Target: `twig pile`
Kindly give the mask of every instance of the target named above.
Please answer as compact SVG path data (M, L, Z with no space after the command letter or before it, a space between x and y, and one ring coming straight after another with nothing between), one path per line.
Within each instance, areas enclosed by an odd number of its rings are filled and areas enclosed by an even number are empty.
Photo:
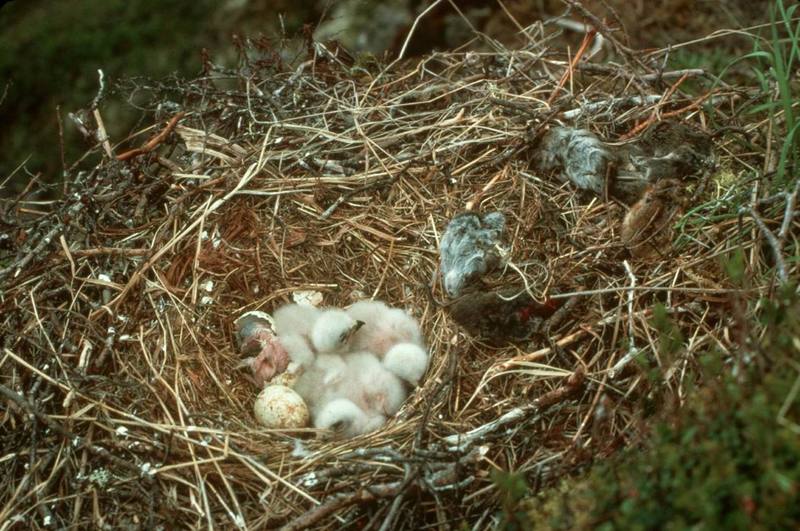
M344 55L316 43L308 60L289 68L261 48L246 49L236 72L213 68L198 80L138 86L151 94L156 123L107 153L100 144L91 151L104 157L94 168L72 175L68 193L46 212L21 204L7 204L2 213L7 235L0 259L0 324L4 333L0 369L0 474L0 522L25 522L36 527L165 527L408 528L490 524L499 502L488 473L495 468L523 471L540 487L640 439L645 400L680 399L686 371L699 352L714 348L729 352L738 337L730 315L731 290L718 264L736 246L750 253L750 267L765 268L755 225L741 232L730 200L748 193L730 185L702 186L691 210L681 220L675 246L648 260L632 260L617 236L626 207L575 189L531 168L537 140L557 120L589 129L608 141L640 132L664 113L700 129L713 109L718 119L738 102L739 92L723 88L694 99L683 96L672 74L647 67L661 57L639 58L596 72L550 47L543 27L530 27L528 48L484 53L441 53L384 68L352 63ZM251 408L257 389L238 363L232 321L245 310L271 310L305 290L322 291L326 304L343 306L369 296L409 309L421 320L433 359L423 385L381 432L348 441L330 442L308 430L269 433L255 424ZM578 303L541 338L517 347L489 348L460 333L447 315L437 271L439 234L451 217L465 208L505 212L511 265L489 280L498 285L522 275L537 295L578 295ZM685 340L679 356L665 356L651 315L660 301ZM736 143L717 138L724 168L743 173L749 155L735 156ZM782 227L763 213L759 226ZM795 275L796 264L783 263L786 276ZM648 367L662 369L655 381Z

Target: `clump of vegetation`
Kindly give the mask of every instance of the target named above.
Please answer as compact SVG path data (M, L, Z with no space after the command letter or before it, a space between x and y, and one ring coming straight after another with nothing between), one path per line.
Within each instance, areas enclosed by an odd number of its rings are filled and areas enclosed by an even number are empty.
M518 473L510 473L497 469L492 472L492 480L499 493L502 511L499 516L499 527L509 531L516 531L530 528L531 522L529 516L522 503L529 493L528 486L523 475Z
M800 365L796 360L800 345L800 299L793 288L786 287L776 300L762 300L761 321L763 332L753 348L741 351L734 371L720 354L709 354L702 360L698 375L705 383L692 391L684 408L664 416L657 422L647 449L630 449L609 462L597 464L584 480L566 480L560 487L529 501L531 520L536 528L597 528L645 529L702 527L710 529L793 528L800 519L800 505L795 503L800 491L800 424Z

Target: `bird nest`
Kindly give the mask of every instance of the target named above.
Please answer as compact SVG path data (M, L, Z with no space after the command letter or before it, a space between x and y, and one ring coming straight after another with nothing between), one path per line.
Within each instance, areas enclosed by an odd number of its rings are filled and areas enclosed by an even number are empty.
M5 209L6 232L0 264L4 342L0 373L3 397L1 521L50 526L365 528L488 525L501 503L490 472L499 469L523 472L537 490L643 437L642 418L667 399L679 401L698 351L730 349L731 288L719 264L732 247L753 248L759 231L741 231L728 202L741 194L732 183L748 162L732 155L739 146L723 134L715 138L719 172L703 171L685 184L690 204L671 222L672 238L648 256L634 256L619 237L627 206L612 196L583 191L536 167L538 141L556 123L582 127L608 142L637 137L667 118L704 132L709 112L734 108L741 94L725 87L686 96L679 84L697 72L658 72L659 55L639 59L608 35L622 63L592 63L551 48L544 28L532 26L530 44L525 49L443 53L387 65L353 61L341 50L314 42L305 59L287 66L269 47L244 47L237 70L208 67L198 80L130 81L137 103L148 110L151 124L116 146L103 136L102 111L92 109L101 140L69 174L64 197L47 205L19 203ZM310 429L268 431L255 422L251 407L258 391L236 350L234 320L246 310L270 311L310 292L322 294L323 304L340 307L371 297L408 310L421 322L432 361L421 385L380 431L338 441ZM438 243L448 220L464 210L503 212L506 218L502 265L482 280L489 289L520 283L536 297L571 300L529 339L497 347L464 333L451 318L438 271ZM664 348L664 337L683 337L680 350Z

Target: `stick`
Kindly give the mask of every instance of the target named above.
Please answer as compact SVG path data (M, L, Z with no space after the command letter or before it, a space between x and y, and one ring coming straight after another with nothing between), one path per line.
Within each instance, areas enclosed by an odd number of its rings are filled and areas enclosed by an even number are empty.
M454 434L444 438L444 443L449 444L448 451L464 451L478 441L508 424L518 422L534 413L540 415L553 405L561 402L579 391L583 386L586 376L580 368L567 378L566 384L551 391L534 400L530 405L514 408L497 419L463 434Z
M635 339L634 316L633 308L634 302L634 291L631 289L628 293L627 308L628 306L628 322L629 328L628 332L629 338L629 347L628 351L609 371L610 376L613 380L631 360L634 359L639 352L635 345ZM628 274L631 284L631 288L636 287L636 278L627 260L623 260L623 264Z
M168 123L165 128L142 146L125 152L116 156L117 160L124 161L152 151L162 143L178 123L185 113L182 111L176 114Z
M40 411L22 396L0 383L0 394L13 402L28 413L38 419L51 429L70 441L71 444L76 447L85 444L91 453L134 473L138 477L142 476L147 480L153 481L148 474L143 474L143 470L132 462L116 457L104 448L88 443L83 438L68 430L62 425Z
M550 96L547 101L547 105L549 106L563 87L567 79L571 77L575 67L582 57L586 50L589 44L597 33L597 29L591 28L585 35L580 47L570 63L568 68L562 76L556 88L552 91Z
M373 501L380 498L386 498L398 495L404 482L399 481L364 487L354 492L336 494L320 505L308 511L283 527L281 531L293 531L309 528L324 518L343 508L351 505Z

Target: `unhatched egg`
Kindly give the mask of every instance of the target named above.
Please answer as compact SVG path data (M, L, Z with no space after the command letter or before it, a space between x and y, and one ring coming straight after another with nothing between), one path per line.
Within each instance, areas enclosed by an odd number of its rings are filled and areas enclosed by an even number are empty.
M256 399L254 406L254 414L259 423L269 428L286 429L306 427L309 423L309 410L302 397L289 387L282 385L269 385L262 390Z

